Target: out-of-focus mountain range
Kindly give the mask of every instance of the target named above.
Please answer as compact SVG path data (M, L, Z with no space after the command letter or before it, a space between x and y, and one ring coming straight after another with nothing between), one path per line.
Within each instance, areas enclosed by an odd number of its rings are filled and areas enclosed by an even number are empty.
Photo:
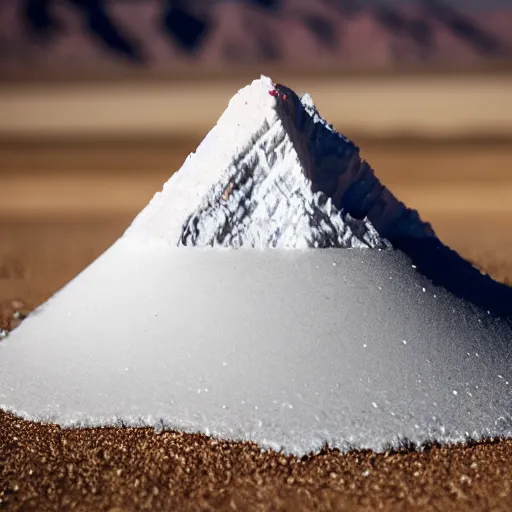
M309 70L395 68L402 66L429 66L477 67L488 62L512 62L512 2L435 0L151 0L13 0L0 3L0 75L4 77L28 74L71 74L75 73L108 74L124 70L145 69L168 75L178 74L199 68L206 72L249 67L262 62Z

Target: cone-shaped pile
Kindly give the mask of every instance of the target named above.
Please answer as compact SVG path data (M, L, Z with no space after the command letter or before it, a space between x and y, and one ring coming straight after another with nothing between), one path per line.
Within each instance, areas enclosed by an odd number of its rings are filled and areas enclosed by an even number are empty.
M511 353L510 290L482 275L440 243L428 225L398 201L377 180L354 144L332 130L319 116L308 96L300 100L292 91L263 77L238 93L206 139L114 245L0 343L0 407L27 418L73 426L130 424L198 431L233 439L245 439L298 454L320 449L327 442L331 447L384 449L404 442L447 441L512 434L510 394L512 390ZM242 248L238 250L218 250L209 246Z

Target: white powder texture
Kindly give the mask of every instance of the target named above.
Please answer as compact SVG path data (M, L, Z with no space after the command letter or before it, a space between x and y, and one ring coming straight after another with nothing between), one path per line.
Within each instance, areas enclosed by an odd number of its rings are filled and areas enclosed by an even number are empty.
M384 450L429 442L450 442L496 436L512 436L510 323L428 279L404 251L396 249L405 241L430 264L439 246L428 247L434 232L381 185L355 145L322 120L308 95L300 99L294 92L263 77L239 92L208 136L114 245L0 342L0 408L31 420L53 422L65 427L125 425L175 429L246 441L301 456L324 448ZM396 250L337 250L344 247L386 248L391 240ZM454 275L453 259L446 274Z

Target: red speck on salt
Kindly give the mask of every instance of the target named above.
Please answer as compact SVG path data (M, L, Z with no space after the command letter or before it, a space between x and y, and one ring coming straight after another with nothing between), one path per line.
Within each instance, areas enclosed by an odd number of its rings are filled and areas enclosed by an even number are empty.
M274 89L273 89L269 91L269 94L272 96L276 97L278 94L276 90Z

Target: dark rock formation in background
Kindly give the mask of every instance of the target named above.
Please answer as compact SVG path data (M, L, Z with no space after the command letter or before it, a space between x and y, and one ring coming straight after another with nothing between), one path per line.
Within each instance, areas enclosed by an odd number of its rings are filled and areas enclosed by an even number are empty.
M191 0L142 1L106 0L62 0L16 0L9 4L0 6L0 32L5 45L1 59L4 70L20 67L18 47L24 47L23 58L27 58L27 47L32 66L57 66L63 46L74 56L60 67L94 68L99 59L137 67L165 66L172 71L191 58L199 57L220 66L276 61L292 64L299 56L290 56L289 47L296 41L297 55L303 55L302 62L314 65L317 60L331 59L334 66L343 66L348 62L358 67L396 63L458 63L462 58L473 61L510 59L512 38L507 19L512 19L512 10L487 8L485 2L478 13L469 7L456 7L445 0L422 0L395 2L380 0L242 0L238 2ZM65 42L72 37L73 47Z

